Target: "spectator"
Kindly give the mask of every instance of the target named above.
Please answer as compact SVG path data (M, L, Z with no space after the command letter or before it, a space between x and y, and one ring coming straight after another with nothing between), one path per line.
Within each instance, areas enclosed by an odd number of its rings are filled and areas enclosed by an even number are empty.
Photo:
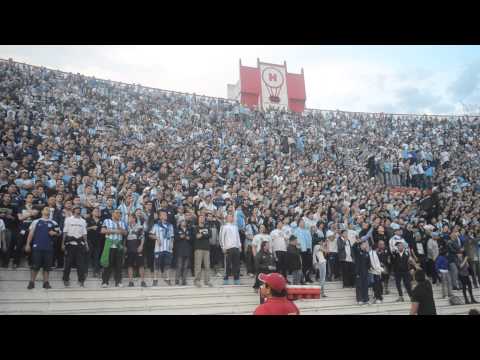
M379 258L379 254L378 250L371 248L368 252L370 260L370 266L369 273L373 278L374 303L383 303L383 294L382 275L385 271ZM383 240L379 240L382 242L382 246L384 246ZM384 251L384 249L381 250Z
M161 273L161 278L164 279L167 285L171 285L171 282L169 274L173 256L173 247L174 233L173 226L167 222L167 212L163 209L159 211L159 217L160 221L153 226L149 236L155 239L154 258L154 275L153 286L158 286L158 274Z
M93 277L98 278L100 274L100 258L104 243L103 238L101 231L102 225L100 209L97 207L95 207L92 212L91 216L87 220L87 234L88 246L90 251L89 256L89 263L93 270Z
M325 293L325 283L327 267L327 262L326 258L327 250L327 245L325 241L321 241L317 244L316 244L313 250L313 265L319 272L319 280L321 293L321 297L327 297Z
M311 270L312 266L312 237L310 231L306 230L304 220L300 219L297 224L299 226L295 229L294 234L299 241L300 245L302 260L302 270L304 279L306 283L313 283L310 277Z
M277 272L281 273L286 279L287 277L286 257L287 251L287 240L282 230L283 226L283 222L281 220L276 223L276 229L272 231L270 235L272 240L272 252L276 260Z
M342 268L342 273L343 287L345 288L354 287L355 272L352 254L352 248L353 244L351 242L347 237L347 231L343 230L337 242L338 246L338 258L341 264Z
M136 214L129 214L128 233L126 239L126 248L127 256L126 261L128 269L129 287L134 287L133 276L133 272L134 268L138 271L140 276L141 282L141 287L147 287L144 278L144 258L143 254L144 240L144 232L143 225L137 222Z
M217 275L217 276L221 276L220 269L221 265L223 262L223 256L219 241L219 230L221 226L220 222L216 216L212 213L208 211L206 222L208 228L210 232L210 237L209 241L210 245L209 247L210 261L210 266Z
M299 285L302 281L302 260L298 242L297 238L292 234L289 239L289 245L287 248L286 263L287 261L287 269L292 278L291 283L294 285Z
M300 315L300 311L294 303L287 299L286 284L285 278L281 275L277 273L272 273L270 274L260 274L258 279L265 284L261 288L261 297L267 299L264 303L258 306L253 315Z
M355 268L357 303L360 305L367 305L369 302L368 287L369 289L369 271L372 267L368 251L368 241L362 240L355 243L352 248L352 253L354 257L355 261Z
M473 298L472 285L469 274L470 276L468 258L467 256L466 258L461 250L457 255L456 265L459 270L459 279L462 286L462 290L465 300L465 304L476 303L478 302ZM468 286L468 290L471 300L471 301L468 300L466 292Z
M255 257L255 267L258 271L255 283L253 287L256 293L260 287L260 280L258 277L261 273L266 274L271 273L275 271L275 262L273 256L270 251L270 243L267 241L263 241L261 244L260 249L257 253Z
M125 237L128 235L127 226L121 219L121 210L114 210L111 219L106 219L103 223L101 233L106 236L105 243L101 258L101 264L103 268L102 279L102 288L107 288L109 285L110 276L113 270L114 274L115 287L122 287L122 269L124 253L123 251L125 247Z
M186 276L186 272L189 265L192 251L192 233L185 220L179 221L179 227L176 236L175 240L176 256L177 261L176 264L176 273L175 284L179 285L181 280L181 285L183 286L187 285Z
M211 287L213 286L210 281L209 275L210 267L210 255L209 251L210 243L211 232L210 230L205 222L205 216L201 214L198 218L198 225L195 231L194 243L195 271L195 276L194 285L201 288L200 281L202 270L202 266L203 264L204 281L205 285Z
M385 295L389 295L390 291L389 290L389 281L392 270L391 261L391 256L388 251L388 250L385 246L385 242L382 240L378 240L377 247L376 251L379 262L382 269L381 278L382 284L381 284ZM377 283L377 290L379 289L379 285ZM378 271L378 266L377 269Z
M84 283L88 271L87 256L89 249L87 237L87 225L85 220L80 215L81 210L79 206L75 206L73 209L73 216L66 218L63 231L63 236L62 249L65 253L65 267L63 275L63 279L65 287L70 287L70 273L72 265L76 263L78 278L78 280L80 287L84 287Z
M401 285L402 281L409 296L411 299L411 279L409 271L409 265L411 261L410 256L405 249L403 242L399 242L394 245L398 250L392 256L392 263L395 279L397 289L399 296L397 301L404 302L402 287Z
M415 273L415 277L417 285L412 292L412 299L410 315L437 315L433 293L432 284L426 279L424 270L417 270Z
M43 270L43 289L50 289L51 287L49 283L49 274L52 262L53 262L53 236L59 235L59 228L57 223L49 219L49 207L44 207L41 212L42 216L41 218L33 221L30 228L25 249L26 253L32 252L32 264L31 279L27 288L32 290L35 286L35 280L41 267Z
M233 214L228 214L226 218L226 223L220 228L220 245L225 256L225 270L224 285L229 285L229 276L233 276L235 285L240 285L240 252L241 246L240 237L237 225L234 224L234 218Z

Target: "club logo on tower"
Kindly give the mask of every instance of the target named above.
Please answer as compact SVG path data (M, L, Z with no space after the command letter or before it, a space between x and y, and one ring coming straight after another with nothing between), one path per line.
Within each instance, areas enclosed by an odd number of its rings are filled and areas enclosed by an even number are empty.
M280 93L284 84L284 77L281 71L273 67L267 67L263 69L262 75L262 79L268 91L269 97L270 102L277 104L281 101L280 97Z

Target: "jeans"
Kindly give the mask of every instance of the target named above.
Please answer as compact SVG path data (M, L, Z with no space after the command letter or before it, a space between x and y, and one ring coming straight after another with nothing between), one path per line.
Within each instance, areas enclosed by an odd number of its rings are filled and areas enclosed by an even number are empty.
M399 272L395 273L395 280L397 289L399 296L399 297L403 297L403 293L401 283L402 279L408 295L409 295L410 298L412 294L411 289L411 277L409 273L410 272Z
M72 265L75 263L77 268L77 276L79 282L84 282L86 277L87 269L86 262L87 256L87 252L85 246L79 245L69 245L67 244L65 248L65 266L63 274L63 281L70 281L70 274Z
M332 281L337 278L339 277L339 273L338 268L339 268L338 263L337 253L332 252L327 254L327 277L328 281Z
M204 274L204 278L205 284L209 284L210 266L210 255L209 250L206 250L196 249L194 253L195 259L195 282L199 282L200 280L202 269L202 263L204 266L203 270Z
M230 276L233 276L234 280L240 280L240 249L236 248L231 248L227 250L226 251L226 255L225 260L226 264L225 269L225 275L224 280L228 280Z
M439 272L440 278L441 278L442 290L442 297L446 297L447 293L449 298L450 297L453 296L452 289L452 285L450 276L449 272Z
M186 281L186 272L189 265L189 260L191 259L187 256L183 256L181 257L177 257L176 268L176 276L175 280L179 281L181 280L184 284Z
M454 289L458 289L460 288L458 282L458 269L456 264L452 262L453 263L449 263L449 272L451 279L452 286Z
M301 270L299 269L300 270L295 270L291 272L291 278L290 282L294 285L299 285L302 281L302 275L303 275Z
M287 269L286 256L287 252L285 251L276 251L275 253L277 260L277 272L281 273L286 279L287 276Z
M326 276L327 267L327 263L325 261L324 263L320 263L318 264L319 274L319 284L321 288L321 295L323 295L325 291L324 292Z
M102 279L102 283L108 284L112 270L114 271L114 278L116 286L121 283L122 275L123 253L124 252L116 248L111 248L109 256L109 266L103 270Z
M356 292L357 302L365 302L365 303L369 301L368 290L368 273L364 273L366 274L357 275L356 278Z

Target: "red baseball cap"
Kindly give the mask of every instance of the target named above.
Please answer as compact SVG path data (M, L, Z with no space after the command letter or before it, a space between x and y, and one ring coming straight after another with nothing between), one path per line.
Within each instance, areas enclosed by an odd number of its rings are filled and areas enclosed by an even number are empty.
M287 284L285 279L282 274L276 273L272 273L268 274L260 273L258 277L260 281L267 284L274 290L279 292L285 289Z

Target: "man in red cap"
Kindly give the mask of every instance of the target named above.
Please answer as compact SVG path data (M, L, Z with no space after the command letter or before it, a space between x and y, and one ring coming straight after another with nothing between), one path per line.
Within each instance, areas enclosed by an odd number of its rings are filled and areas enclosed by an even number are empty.
M300 313L296 305L291 301L287 299L286 280L280 273L274 273L266 274L260 273L258 279L264 284L261 288L261 297L268 299L256 308L254 315L299 315Z

